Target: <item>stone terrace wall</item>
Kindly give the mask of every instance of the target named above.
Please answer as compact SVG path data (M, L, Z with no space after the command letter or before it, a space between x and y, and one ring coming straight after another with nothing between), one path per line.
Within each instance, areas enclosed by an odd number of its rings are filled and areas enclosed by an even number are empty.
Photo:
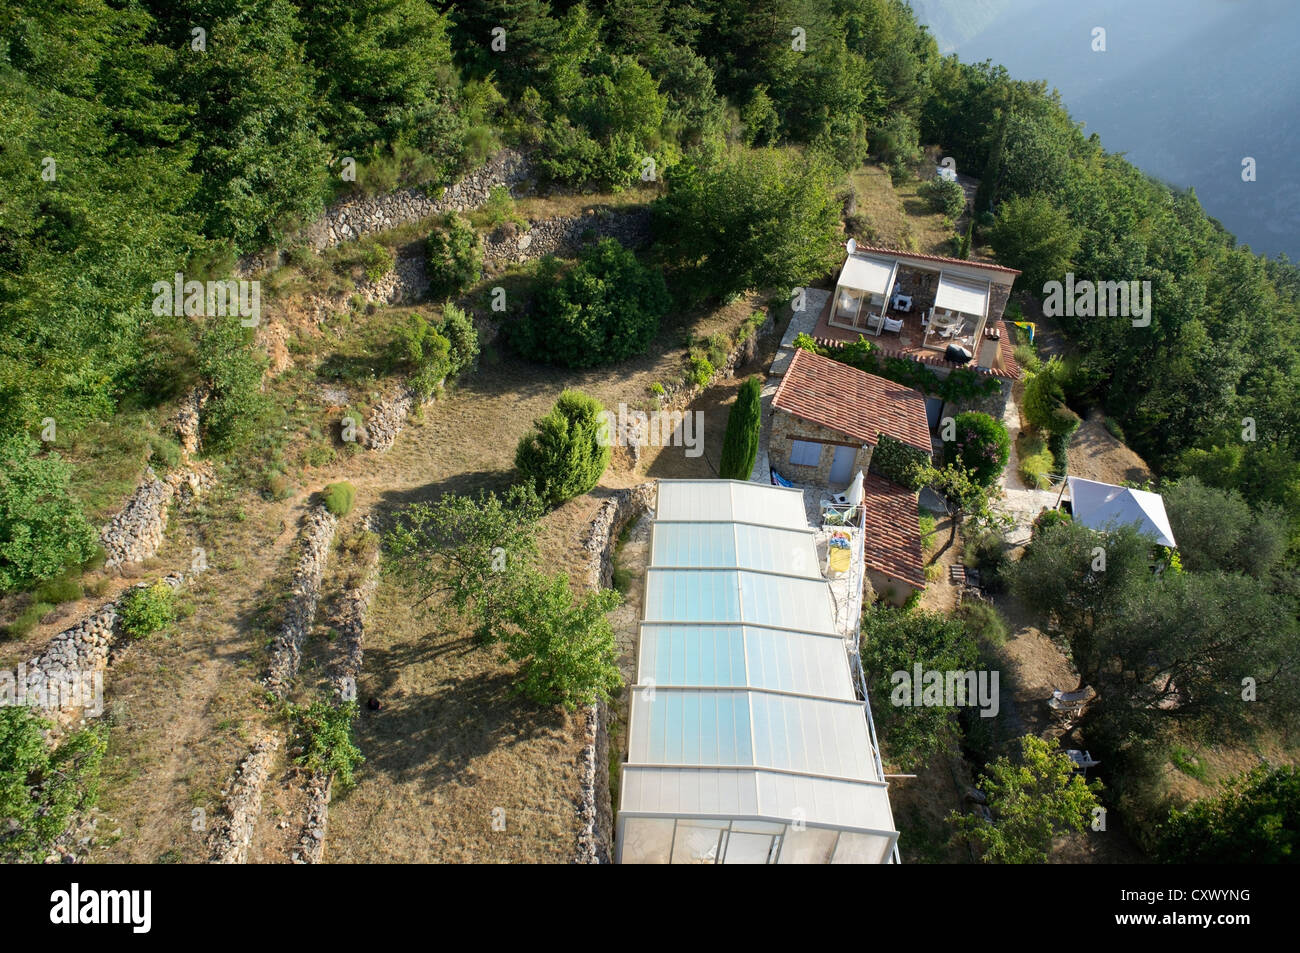
M209 842L211 864L243 864L247 862L248 850L260 815L262 792L274 755L280 744L278 735L270 734L258 741L249 754L237 767L224 795L224 816L219 824L215 826Z
M460 211L478 207L486 202L493 188L503 185L512 191L533 172L528 158L515 150L506 149L497 153L481 168L432 195L423 188L408 188L376 196L345 200L329 207L319 219L287 240L286 245L301 240L317 251L451 211ZM241 258L236 268L237 275L243 278L280 262L279 251L271 249Z
M522 262L555 253L576 252L584 243L607 237L614 238L627 247L638 247L648 244L651 236L650 213L645 207L624 210L592 209L580 215L535 221L525 230L512 223L497 229L484 243L484 263Z
M613 812L607 767L609 762L608 713L607 706L601 703L589 707L585 714L585 744L580 760L579 816L583 825L575 857L576 863L593 864L610 863L613 843ZM648 482L629 489L617 490L602 504L592 522L584 546L587 568L587 584L593 588L612 585L613 551L622 528L648 510L654 493L654 483Z
M267 687L278 697L284 698L292 681L296 677L301 659L301 646L314 620L320 595L320 586L338 520L320 503L309 512L301 534L301 552L294 573L292 594L280 629L272 645Z
M97 610L71 627L55 635L40 654L28 660L24 668L28 699L39 698L39 693L45 686L62 684L91 675L106 668L121 636L118 621L120 598L103 605ZM161 580L174 589L182 586L186 578L180 573L170 573ZM52 703L45 710L61 715L69 713L60 710L58 698L46 697ZM150 584L142 582L129 591L145 587Z

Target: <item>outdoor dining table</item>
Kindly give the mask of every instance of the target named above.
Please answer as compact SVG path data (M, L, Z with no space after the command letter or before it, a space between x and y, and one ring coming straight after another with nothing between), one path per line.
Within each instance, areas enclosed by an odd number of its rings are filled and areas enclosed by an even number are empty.
M950 314L946 315L937 314L932 317L930 323L931 329L935 332L947 336L951 336L952 331L959 327L962 322L962 318L958 315L954 315Z

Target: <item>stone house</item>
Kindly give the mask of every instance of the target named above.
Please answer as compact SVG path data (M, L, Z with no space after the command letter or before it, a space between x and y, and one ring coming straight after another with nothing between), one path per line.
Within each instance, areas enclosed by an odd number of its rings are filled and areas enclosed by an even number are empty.
M872 452L883 433L929 454L932 448L923 395L916 390L805 350L797 349L772 400L772 420L768 449L771 467L796 483L825 485L839 490L846 486L858 471L869 471Z
M833 290L811 333L819 345L836 346L866 337L884 357L905 358L923 364L941 379L960 367L999 382L998 390L989 396L939 408L932 407L932 421L971 409L1002 417L1013 383L1022 376L1014 355L1014 346L1002 317L1018 271L995 264L853 244Z

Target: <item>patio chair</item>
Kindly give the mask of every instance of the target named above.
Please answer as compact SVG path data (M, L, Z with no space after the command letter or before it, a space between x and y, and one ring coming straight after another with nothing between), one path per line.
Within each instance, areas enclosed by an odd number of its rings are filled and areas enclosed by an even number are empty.
M1092 695L1089 687L1079 691L1071 692L1063 692L1059 690L1054 690L1052 696L1047 702L1049 707L1056 711L1074 712L1080 710Z
M1097 760L1093 759L1089 751L1083 751L1076 749L1069 749L1066 753L1068 757L1072 760L1078 769L1086 771L1089 768L1096 766L1101 763Z
M884 331L892 333L901 333L904 323L901 319L891 319L885 316L883 326Z

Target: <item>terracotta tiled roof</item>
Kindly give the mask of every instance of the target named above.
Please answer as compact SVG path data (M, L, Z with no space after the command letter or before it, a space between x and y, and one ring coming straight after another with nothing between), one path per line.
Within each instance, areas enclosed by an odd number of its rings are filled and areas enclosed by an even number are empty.
M881 432L929 453L932 449L923 394L918 391L802 349L797 349L773 400L773 406L803 419L874 446Z
M1000 332L999 349L1001 361L1009 377L1015 381L1021 378L1021 369L1014 356L1015 347L1008 329L1003 321L999 320L996 325Z
M858 244L855 250L860 253L870 253L886 255L901 258L907 258L967 266L1016 275L1022 274L1019 270L991 263L911 252L883 247Z
M864 479L865 543L864 547L865 559L868 568L923 589L926 584L916 496L909 491L873 474L866 474Z
M1003 368L982 368L974 361L964 364L959 364L949 361L938 352L924 353L915 348L892 347L887 343L876 341L871 342L879 354L888 357L903 358L934 366L945 366L953 368L963 367L982 375L1011 380L1019 380L1021 376L1021 369L1014 357L1014 345L1003 322L998 320L997 327L1002 329L998 347ZM844 346L845 341L822 337L814 337L814 342L823 347L835 349Z

